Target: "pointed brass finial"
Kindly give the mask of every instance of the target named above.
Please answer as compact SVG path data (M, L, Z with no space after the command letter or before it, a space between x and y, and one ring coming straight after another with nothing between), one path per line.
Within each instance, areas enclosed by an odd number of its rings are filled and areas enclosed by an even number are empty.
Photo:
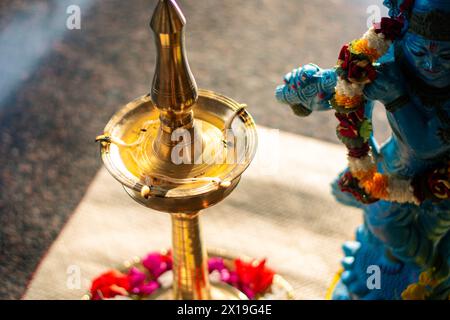
M144 206L171 214L172 224L173 292L161 288L153 297L185 300L198 299L247 299L243 293L229 286L210 284L206 250L202 241L199 217L200 211L214 205L229 195L239 183L242 174L255 155L257 142L256 128L253 120L242 105L227 97L207 90L197 90L197 85L189 67L184 44L185 19L175 0L158 0L150 25L154 33L157 50L157 60L151 92L129 103L112 118L104 130L105 134L97 137L97 141L101 142L102 158L107 168L115 178L122 183L131 197ZM235 160L229 162L229 158L211 162L211 151L217 155L232 155ZM228 143L230 129L238 134L232 141L242 141L243 143ZM181 138L176 134L178 129L183 129ZM179 157L183 160L180 164Z
M169 1L160 0L153 14L152 19L150 25L153 31L157 34L171 34L176 33L181 31L186 23L186 19L175 1L167 0Z
M162 122L172 127L169 122L185 123L185 119L189 114L198 97L197 86L189 66L184 45L184 28L186 21L184 16L175 0L160 0L154 12L150 25L155 34L155 38L157 49L157 61L151 93L151 97L153 102L162 113Z

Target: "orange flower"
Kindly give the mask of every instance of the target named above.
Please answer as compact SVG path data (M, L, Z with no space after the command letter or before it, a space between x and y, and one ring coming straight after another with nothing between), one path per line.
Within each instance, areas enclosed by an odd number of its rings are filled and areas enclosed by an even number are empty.
M373 167L368 170L364 170L353 172L352 171L352 175L356 178L361 182L374 179L373 178L373 176L376 172L376 167L373 166Z
M337 91L335 95L335 100L338 105L342 107L350 109L353 108L360 106L364 101L363 96L359 96L349 97L342 95L340 95Z
M367 39L362 39L354 41L351 44L351 51L355 53L356 54L363 54L367 56L371 61L372 62L374 62L380 58L380 55L376 49L369 47Z
M375 167L371 169L366 171L359 171L352 173L359 181L360 186L370 195L375 198L380 199L387 199L388 195L388 177L380 173L376 172L376 168Z
M371 179L364 179L359 182L361 182L361 186L364 188L367 193L376 198L381 199L387 199L388 195L388 178L387 176L377 172L376 172L372 175Z

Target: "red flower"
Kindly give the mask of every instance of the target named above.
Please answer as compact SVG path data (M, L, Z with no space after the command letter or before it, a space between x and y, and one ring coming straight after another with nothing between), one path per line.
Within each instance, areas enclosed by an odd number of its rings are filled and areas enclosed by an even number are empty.
M346 71L351 60L351 53L349 49L349 45L347 44L342 47L338 58L341 64L341 67Z
M444 167L433 170L428 176L427 180L429 189L435 198L441 200L445 200L450 198L449 178L449 173L448 168L444 166Z
M366 76L367 74L368 79L372 82L376 79L377 75L375 67L371 64L368 64L365 68Z
M368 63L364 66L361 66L361 61L355 60L350 62L349 67L347 71L347 78L357 82L366 82L367 79L371 80L369 81L374 81L376 77L376 71L372 64Z
M365 190L359 186L359 180L352 175L350 171L346 171L340 178L338 182L339 189L343 192L350 193L356 200L364 204L371 204L379 200L374 198L366 194Z
M361 67L357 65L358 61L351 61L349 65L348 64L347 77L350 79L359 79L363 77L364 73L364 68Z
M239 286L242 291L251 299L255 298L255 296L266 291L270 287L272 283L275 272L265 266L266 260L258 261L256 260L248 263L243 261L237 258L235 261L236 272L239 280Z
M335 116L339 120L338 131L342 136L349 138L359 138L359 128L361 124L364 119L364 108L360 108L354 112L346 114L342 113L336 113Z
M130 284L127 275L124 274L116 270L110 270L93 280L90 291L92 296L92 300L100 300L105 299L112 298L118 295L127 296L130 288Z
M375 30L376 33L380 33L384 34L385 38L390 40L394 40L400 37L404 24L401 18L393 18L383 17L380 23L378 23L374 24Z
M349 138L357 138L359 135L358 129L357 125L351 122L351 121L345 114L337 113L336 116L340 122L338 126L338 131L340 135Z
M363 63L351 54L349 49L349 45L344 45L341 49L338 59L340 60L338 62L342 70L346 71L346 75L347 79L353 79L357 81L362 80L366 77L372 81L376 78L376 72L374 67L369 63Z
M363 147L355 148L348 147L348 154L350 157L357 158L362 158L368 155L369 151L370 151L370 147L368 143L365 143L361 146Z
M344 192L352 194L359 202L363 202L363 197L360 191L362 191L357 187L358 185L358 179L354 178L351 172L347 171L339 180L338 184L340 188L341 191Z

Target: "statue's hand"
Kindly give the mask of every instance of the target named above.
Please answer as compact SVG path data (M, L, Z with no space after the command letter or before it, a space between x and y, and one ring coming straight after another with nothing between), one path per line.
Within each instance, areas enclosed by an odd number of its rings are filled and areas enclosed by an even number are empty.
M334 69L328 70L323 70L313 64L307 64L300 68L296 69L289 73L284 78L284 84L276 88L276 97L278 101L290 105L295 114L299 116L307 116L314 110L325 110L330 108L329 100L334 92L334 88L336 84L336 75Z
M365 97L370 100L377 100L381 102L386 105L392 104L395 101L403 97L407 94L404 83L404 79L398 66L393 62L389 63L383 64L377 68L377 76L375 80L370 84L365 86L364 93Z

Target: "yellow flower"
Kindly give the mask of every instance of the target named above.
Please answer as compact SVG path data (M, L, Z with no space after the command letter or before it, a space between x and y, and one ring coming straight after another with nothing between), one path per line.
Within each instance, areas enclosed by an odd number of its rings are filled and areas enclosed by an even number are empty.
M363 54L367 56L371 61L372 62L374 62L380 58L380 55L376 49L369 47L368 42L368 40L364 39L354 40L350 45L351 47L351 51L356 54Z

